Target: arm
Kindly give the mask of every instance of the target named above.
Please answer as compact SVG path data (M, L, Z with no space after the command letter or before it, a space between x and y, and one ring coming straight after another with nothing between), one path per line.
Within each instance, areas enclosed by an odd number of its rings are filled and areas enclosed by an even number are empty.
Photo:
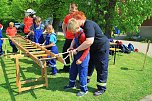
M92 45L94 41L94 37L89 37L91 38L86 38L86 40L76 49L72 51L74 52L72 53L77 54L77 52L78 51L80 51L84 50L88 48ZM76 51L76 50L77 50L77 51Z
M50 43L50 44L43 47L48 48L54 46L54 43Z
M63 21L62 25L62 29L64 34L64 38L66 35L66 27L67 27L65 23Z

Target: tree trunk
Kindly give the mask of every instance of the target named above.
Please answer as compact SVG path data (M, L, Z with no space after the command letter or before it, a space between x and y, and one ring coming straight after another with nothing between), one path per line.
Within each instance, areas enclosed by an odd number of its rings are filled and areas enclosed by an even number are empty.
M56 33L57 31L58 33L59 29L60 19L58 18L56 18L55 14L53 17L53 24L52 24Z
M106 20L105 29L105 35L109 38L111 38L112 35L111 34L113 28L112 21L114 17L115 8L116 2L116 0L110 0L106 8L107 12L105 15L105 22Z

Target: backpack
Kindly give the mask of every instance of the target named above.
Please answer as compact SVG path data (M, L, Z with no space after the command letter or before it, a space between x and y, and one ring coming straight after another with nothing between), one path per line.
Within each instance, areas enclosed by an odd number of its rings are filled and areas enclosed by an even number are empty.
M122 44L121 43L120 48L123 53L125 53L129 54L131 52L126 45Z
M131 51L134 51L134 47L130 42L128 45L128 49Z

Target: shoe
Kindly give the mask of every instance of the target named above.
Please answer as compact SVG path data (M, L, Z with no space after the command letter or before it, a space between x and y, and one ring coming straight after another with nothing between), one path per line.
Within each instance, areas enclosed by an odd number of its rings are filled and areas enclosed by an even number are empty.
M86 95L88 91L85 92L79 91L76 95L80 97L85 95L85 93Z
M67 85L69 86L64 86L64 90L72 89L76 89L76 86L72 86L74 87Z
M58 74L56 73L50 73L50 75L55 76Z
M87 79L87 83L90 83L90 79Z
M101 95L106 91L104 90L96 90L98 91L94 92L94 96L97 96Z

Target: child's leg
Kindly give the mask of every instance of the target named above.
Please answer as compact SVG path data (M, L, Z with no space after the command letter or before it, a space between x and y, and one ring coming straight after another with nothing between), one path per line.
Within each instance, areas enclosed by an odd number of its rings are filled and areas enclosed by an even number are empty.
M12 48L12 52L17 52L18 50L11 40L9 40L10 45Z
M87 77L88 71L88 67L84 66L86 67L82 67L80 64L78 68L79 74L80 88L81 91L83 92L87 92L88 91L87 84Z
M76 86L76 79L78 72L78 70L75 60L74 60L71 66L70 71L69 80L70 78L69 82L69 86L73 87Z
M52 69L51 73L52 71L52 74L56 74L57 72L56 63L56 59L51 59L50 61L50 65Z
M3 53L2 46L0 46L0 55L4 54Z

